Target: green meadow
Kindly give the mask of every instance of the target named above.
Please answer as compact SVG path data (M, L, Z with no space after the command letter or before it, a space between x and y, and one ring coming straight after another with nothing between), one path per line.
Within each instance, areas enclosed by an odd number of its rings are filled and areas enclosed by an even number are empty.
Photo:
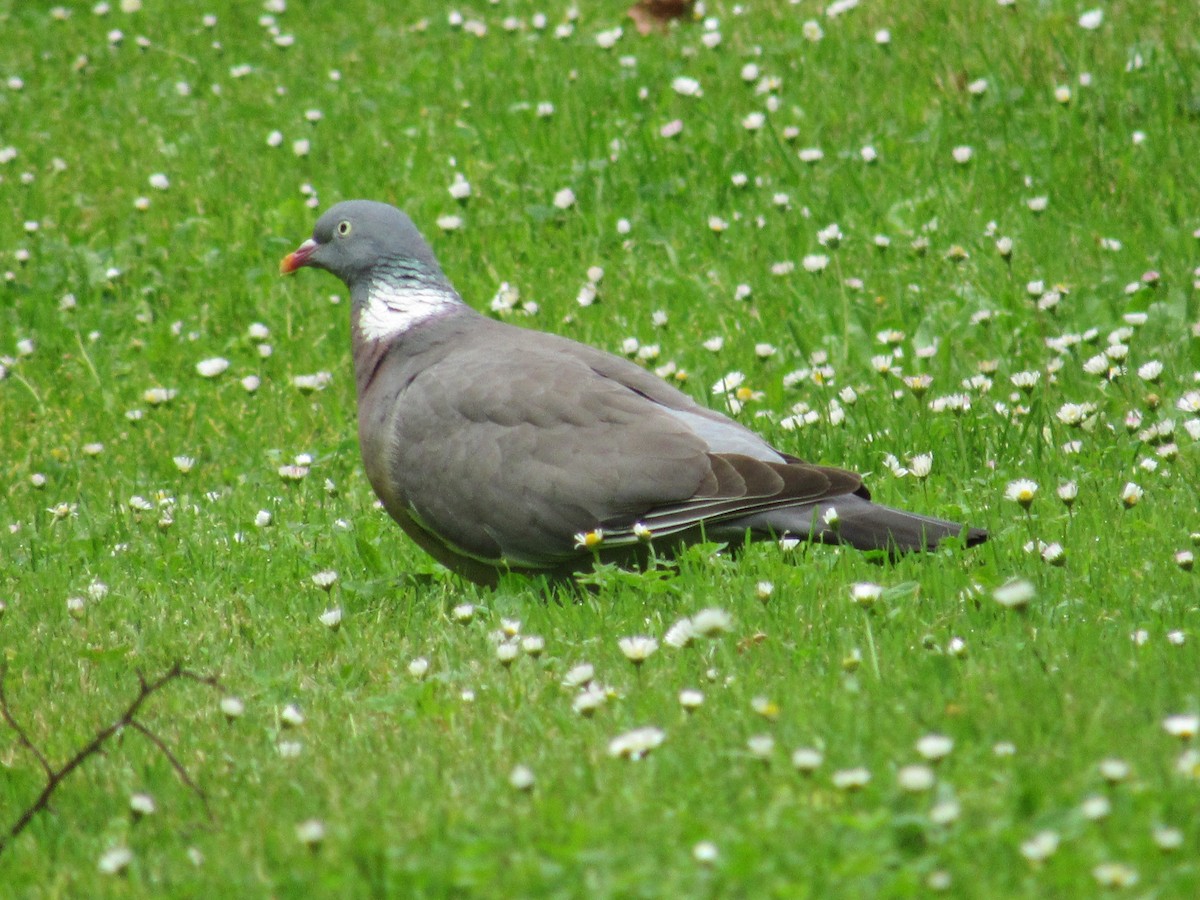
M1200 424L1200 12L1187 1L706 2L690 17L641 36L622 2L103 2L0 1L0 893L6 897L1088 897L1196 897L1200 887ZM989 529L988 543L888 561L836 546L701 546L644 572L596 571L576 590L511 576L494 591L462 581L428 559L377 506L359 460L346 290L321 271L280 278L277 265L334 202L359 197L390 201L412 215L465 300L491 314L630 356L799 457L861 471L876 500ZM60 781L60 770L174 664L208 680L170 679Z

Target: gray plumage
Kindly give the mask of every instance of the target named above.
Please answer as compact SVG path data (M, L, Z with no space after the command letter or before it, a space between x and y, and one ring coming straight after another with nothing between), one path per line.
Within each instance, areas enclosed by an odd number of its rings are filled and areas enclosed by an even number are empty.
M306 265L325 269L343 280L351 290L353 346L361 448L368 478L387 511L422 548L451 569L477 582L494 584L503 570L558 576L588 568L595 558L630 563L646 556L648 541L660 554L701 538L738 544L750 538L794 537L893 553L930 549L947 537L962 537L969 546L986 540L986 531L874 504L857 473L807 463L773 448L754 432L695 401L632 362L568 339L495 321L468 308L446 279L428 245L408 217L387 204L359 200L338 203L318 220L312 237L280 264L285 273ZM578 535L601 531L604 537L595 548L578 547ZM828 509L837 509L836 527L824 521Z

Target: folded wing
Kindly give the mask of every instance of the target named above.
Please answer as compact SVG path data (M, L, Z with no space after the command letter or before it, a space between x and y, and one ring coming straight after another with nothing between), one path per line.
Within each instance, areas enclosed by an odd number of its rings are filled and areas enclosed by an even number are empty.
M393 473L410 505L413 517L454 549L470 556L532 568L552 568L578 555L574 536L600 527L608 547L638 541L635 524L663 537L786 509L794 509L849 495L868 496L858 475L836 468L808 465L778 452L748 429L700 405L636 365L561 338L493 323L472 329L433 365L421 366L395 403ZM444 489L447 483L476 485L474 492ZM437 480L417 475L439 471Z

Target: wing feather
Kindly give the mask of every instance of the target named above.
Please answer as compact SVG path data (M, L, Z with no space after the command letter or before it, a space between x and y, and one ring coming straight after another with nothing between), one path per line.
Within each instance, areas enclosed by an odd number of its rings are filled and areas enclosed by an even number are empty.
M391 492L384 504L406 504L406 513L445 545L473 558L498 559L529 568L552 568L578 556L575 534L604 528L606 545L624 545L638 540L632 526L643 522L655 534L667 535L752 514L862 492L859 476L845 470L809 465L777 452L752 431L694 401L637 365L565 339L472 317L470 326L427 348L410 343L383 363L398 370L374 381L395 393L381 399L391 410L385 474L367 469L373 484L387 483Z

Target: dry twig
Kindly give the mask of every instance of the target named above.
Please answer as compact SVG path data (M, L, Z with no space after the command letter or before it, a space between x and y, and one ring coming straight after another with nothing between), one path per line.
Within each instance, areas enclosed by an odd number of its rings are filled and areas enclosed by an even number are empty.
M136 718L146 701L172 681L188 680L214 687L220 686L215 677L202 675L185 669L177 662L159 677L149 682L138 672L139 692L113 723L103 728L61 766L54 767L14 716L4 689L7 668L0 665L0 717L16 734L18 743L35 757L46 775L46 784L35 800L25 808L6 834L0 836L0 854L28 825L39 812L46 809L53 794L68 776L90 757L100 752L109 740L130 728L147 737L168 760L181 781L201 799L208 817L213 818L207 796L189 775L181 762L171 751L162 738Z

